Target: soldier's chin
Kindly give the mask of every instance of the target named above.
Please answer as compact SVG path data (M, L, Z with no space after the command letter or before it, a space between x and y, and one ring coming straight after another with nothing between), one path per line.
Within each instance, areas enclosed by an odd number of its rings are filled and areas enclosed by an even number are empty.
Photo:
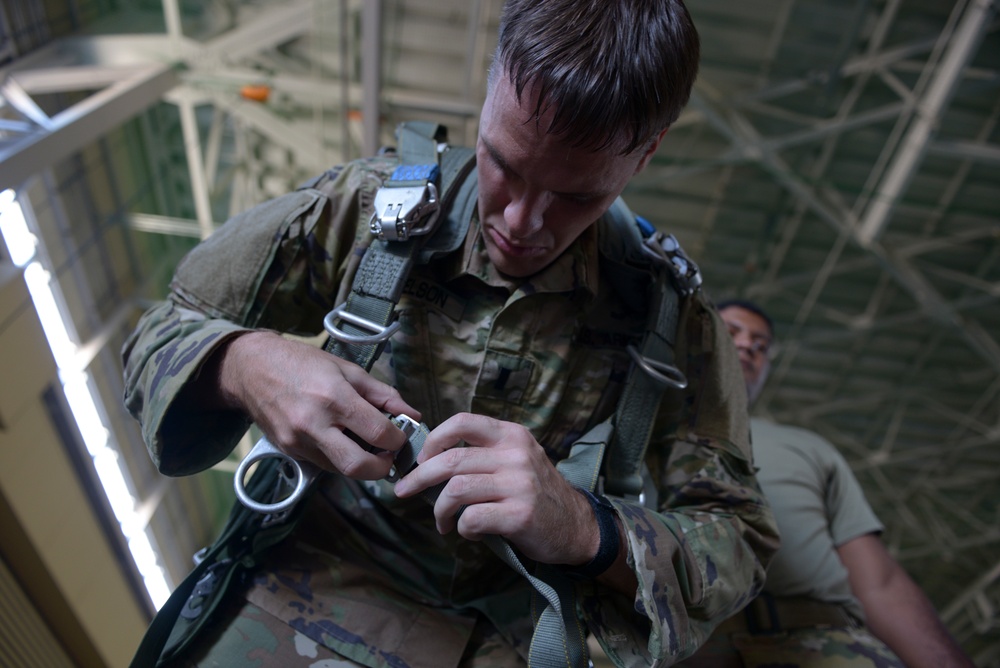
M487 242L487 250L492 263L500 273L513 278L523 278L533 275L549 264L545 253L539 249L532 253L508 253L496 246Z

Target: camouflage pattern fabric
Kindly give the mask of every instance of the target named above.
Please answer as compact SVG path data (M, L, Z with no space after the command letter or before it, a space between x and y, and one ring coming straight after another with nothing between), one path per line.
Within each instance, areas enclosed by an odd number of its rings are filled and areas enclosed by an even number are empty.
M769 666L784 666L810 668L905 668L904 664L880 641L873 637L867 630L858 628L798 629L773 636L736 636L734 642L747 668L765 668Z
M630 310L601 276L597 236L610 228L600 220L546 270L513 284L489 263L475 218L463 246L447 257L415 270L399 304L401 329L371 373L396 387L432 427L460 410L525 424L555 462L565 458L574 440L613 413L631 363L623 346L641 336L645 313ZM745 392L735 350L715 311L701 295L682 301L677 362L690 381L688 389L666 397L658 414L646 462L660 493L656 510L618 499L613 502L628 536L628 561L640 583L634 597L626 597L590 582L579 584L580 617L618 666L668 665L694 652L715 626L757 595L777 539L773 516L754 478L750 453ZM124 347L126 405L139 420L153 459L164 474L181 475L200 471L225 457L248 427L245 417L223 412L193 416L175 408L178 398L214 349L248 328L266 328L311 337L322 330L322 318L349 290L374 192L395 163L389 158L356 161L337 171L328 195L306 187L234 218L184 258L175 275L169 300L147 311ZM524 653L531 636L528 586L480 544L437 534L430 508L417 500L397 500L387 482L362 483L329 474L291 538L275 550L244 598L341 655L367 666L458 665L472 644L472 630L485 623L510 648ZM412 640L434 638L434 648Z
M681 663L684 668L906 668L899 658L884 644L863 627L818 627L793 629L777 633L755 635L747 633L716 634L692 658Z
M358 668L364 665L343 657L294 627L272 616L257 606L234 597L228 601L213 629L199 637L183 658L165 664L164 668L194 668L211 666L217 668L268 668L278 666L308 666L312 668ZM500 635L478 624L473 630L466 650L458 664L459 668L524 668L525 662ZM423 663L413 664L414 668L435 668L442 664L431 655Z

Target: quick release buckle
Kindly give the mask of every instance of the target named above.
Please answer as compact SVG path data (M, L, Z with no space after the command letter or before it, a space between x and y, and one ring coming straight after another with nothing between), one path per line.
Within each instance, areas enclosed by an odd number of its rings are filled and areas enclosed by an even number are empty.
M420 165L400 165L386 182L376 193L374 201L374 210L369 222L370 231L384 241L406 241L409 237L427 234L434 230L440 214L440 206L436 182L440 170L436 164Z
M643 240L642 250L655 260L667 262L678 283L678 286L685 296L689 296L699 289L702 283L702 278L698 266L685 252L674 235L657 232Z

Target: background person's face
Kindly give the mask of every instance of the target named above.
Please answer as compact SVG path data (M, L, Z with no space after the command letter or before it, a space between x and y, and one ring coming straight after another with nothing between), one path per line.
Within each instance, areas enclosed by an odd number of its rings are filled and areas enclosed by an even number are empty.
M609 148L598 151L571 147L564 137L545 134L550 119L547 115L538 122L529 119L534 99L525 91L523 107L518 104L514 89L507 77L500 75L489 91L482 111L477 152L479 183L479 212L485 242L491 262L504 274L514 277L530 276L549 265L585 230L599 218L621 192L631 177L645 166L659 142L646 151L640 151L624 156Z
M767 377L770 364L768 355L772 341L772 336L765 320L753 312L737 306L730 306L720 311L720 315L727 326L738 352L748 394L748 400L751 406L759 394Z

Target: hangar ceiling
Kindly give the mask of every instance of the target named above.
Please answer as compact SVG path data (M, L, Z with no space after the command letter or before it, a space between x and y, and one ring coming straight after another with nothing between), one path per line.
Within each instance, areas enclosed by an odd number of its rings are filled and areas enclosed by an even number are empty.
M845 453L887 529L884 541L930 596L955 634L983 666L1000 666L1000 135L1000 43L995 3L989 0L691 0L689 5L702 38L702 65L694 96L649 166L625 193L633 209L676 237L698 263L711 296L753 298L774 316L781 345L757 412L818 431ZM445 123L454 142L472 144L501 0L294 0L289 2L144 0L4 0L0 52L0 190L13 187L29 203L105 404L105 418L173 579L185 573L189 554L208 539L228 501L228 470L181 481L164 481L148 465L138 431L121 409L119 347L143 304L161 295L179 255L233 213L283 191L336 162L372 152L392 139L392 127L412 117Z

